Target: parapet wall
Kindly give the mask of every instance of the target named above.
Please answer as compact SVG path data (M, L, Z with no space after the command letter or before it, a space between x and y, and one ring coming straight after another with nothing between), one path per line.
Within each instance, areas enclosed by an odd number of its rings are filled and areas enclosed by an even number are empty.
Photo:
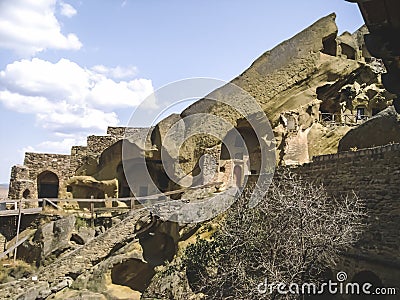
M70 168L71 172L75 172L79 167L85 163L87 154L87 147L85 146L73 146L71 149Z
M126 127L108 127L107 130L107 135L109 135L117 137L118 139L122 139L125 133Z
M357 159L361 157L365 157L368 156L372 157L389 152L393 152L400 151L400 146L399 142L394 144L391 144L383 146L374 147L370 148L362 149L355 151L351 151L341 152L333 154L324 155L313 157L313 164L318 164L318 163L331 161L333 162L342 159L350 159L354 158Z
M92 135L87 137L87 153L93 155L97 156L101 154L105 149L109 147L113 144L118 141L118 138L114 136L108 136L110 135L104 136L100 136Z
M304 178L317 183L323 183L329 194L337 197L354 193L362 200L366 207L368 227L354 250L358 257L363 257L367 260L376 264L389 266L394 269L390 272L383 274L381 278L395 276L393 272L400 274L400 259L399 255L400 243L399 237L400 219L400 144L389 145L356 151L352 151L314 157L313 162L294 168L293 171L299 174Z
M25 153L24 166L29 167L29 180L36 180L38 174L46 170L54 172L58 176L60 180L66 178L71 175L70 168L70 155L54 154L36 153L32 153L29 152Z

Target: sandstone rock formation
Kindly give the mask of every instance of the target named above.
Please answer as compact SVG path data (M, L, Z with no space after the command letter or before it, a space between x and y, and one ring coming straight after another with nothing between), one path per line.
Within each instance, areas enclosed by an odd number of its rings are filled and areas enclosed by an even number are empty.
M392 105L358 127L351 130L339 141L339 152L359 149L370 148L377 146L382 146L393 143L400 143L400 116L396 111Z
M314 156L338 152L338 142L347 132L392 104L394 97L383 88L380 75L385 72L385 66L367 51L363 37L368 31L365 26L352 34L346 32L339 36L334 13L317 21L308 28L259 57L247 70L227 84L215 90L183 111L180 115L176 114L170 115L151 128L133 128L109 127L105 136L88 136L86 147L72 146L71 155L39 154L27 153L24 166L14 166L11 176L9 197L17 199L25 196L31 198L91 198L146 196L187 186L203 184L208 181L224 181L225 187L234 184L242 186L244 176L266 172L273 167L260 162L264 154L279 165L303 164L310 161ZM190 118L200 112L221 119L221 124L209 122L203 118ZM266 114L273 129L270 133L268 124L259 123L255 129L251 121L260 119L260 114ZM209 153L216 162L206 170L200 158ZM232 134L236 130L243 139L245 144L238 148ZM250 97L254 99L261 111L242 104ZM228 154L226 143L234 145L235 153ZM145 168L149 171L149 176L133 171ZM219 133L220 138L210 137L209 132ZM162 153L168 160L167 164L161 163ZM202 129L203 134L193 134L198 128ZM180 140L184 141L180 148Z
M276 145L276 162L281 165L302 164L310 161L314 156L352 149L400 142L399 116L391 109L385 109L393 101L393 96L384 89L381 82L381 75L385 70L384 66L370 55L363 45L363 35L366 31L365 26L354 34L346 33L338 37L334 13L318 21L297 35L262 55L244 72L232 81L236 89L229 85L222 86L180 113L169 116L150 129L130 128L109 128L107 136L90 136L86 147L74 146L70 155L40 154L27 154L24 166L14 166L10 183L10 197L79 198L96 198L145 196L157 193L140 174L135 178L136 189L128 184L131 170L144 163L158 189L162 191L173 190L181 186L223 181L220 190L242 185L244 176L260 174L263 167L260 162L261 154L267 153L274 158ZM164 292L176 298L197 297L202 295L192 295L184 276L176 273L158 282L152 281L157 266L172 260L177 251L180 236L178 223L164 222L140 210L121 221L115 222L112 230L74 229L75 218L69 217L42 225L19 250L20 257L44 267L39 269L40 283L27 283L27 292L33 297L60 299L71 297L92 297L96 299L138 299L143 291L145 298L158 297ZM265 113L274 130L269 133L265 122L261 142L250 121ZM202 119L191 120L187 117L201 113L216 116L232 126L229 131L223 126L210 125ZM263 110L257 113L246 106L239 112L228 105L240 106L241 100L251 95ZM176 197L197 201L207 197L211 190L180 192ZM190 136L199 126L206 132L219 132L222 140L202 134ZM15 289L21 295L21 282L4 288L7 293ZM164 166L160 163L162 150L170 159L170 165ZM235 154L228 153L225 143L234 144ZM182 128L176 135L167 132L174 126ZM186 139L177 153L176 140ZM179 179L173 182L166 172L170 171ZM244 141L235 139L233 128L237 131ZM161 204L172 216L177 212ZM124 164L127 160L130 164L127 169ZM247 146L248 152L241 151Z
M282 43L256 60L246 71L231 82L242 88L257 100L268 117L274 130L277 147L277 159L279 164L294 164L308 162L312 156L336 152L340 138L350 129L388 106L394 96L384 91L379 74L384 71L384 67L370 57L363 44L362 36L366 31L365 26L352 35L347 32L337 38L337 28L334 21L336 15L332 14L318 21L294 37ZM223 87L183 111L180 116L184 117L203 112L217 115L231 122L235 127L239 128L239 120L244 117L208 99L224 99L230 95ZM216 141L201 137L194 141L189 141L183 156L188 163L183 164L187 172L194 168L197 161L202 154L199 148L209 148L215 146ZM187 127L198 125L186 124ZM196 148L196 152L189 151Z
M36 231L32 237L22 244L18 249L18 257L23 260L36 265L39 266L51 263L54 260L61 254L74 246L69 243L75 227L75 217L71 215L67 217L41 225Z
M0 290L0 298L14 297L20 299L67 299L64 297L94 297L94 299L140 299L141 293L145 291L155 273L154 269L167 261L171 261L175 255L180 237L178 223L164 222L148 215L146 211L140 210L131 213L108 230L98 236L94 237L94 229L83 227L74 230L75 216L70 216L41 225L36 231L33 239L18 248L22 258L36 260L39 267L36 272L37 282L26 279L2 286ZM71 242L80 240L83 244L75 245ZM74 246L74 252L65 250ZM27 253L31 250L30 257Z

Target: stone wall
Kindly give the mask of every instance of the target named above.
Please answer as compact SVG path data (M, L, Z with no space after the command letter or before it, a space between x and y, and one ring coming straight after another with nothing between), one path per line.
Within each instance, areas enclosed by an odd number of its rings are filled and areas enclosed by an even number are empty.
M52 172L58 177L59 183L59 197L65 197L66 189L65 181L72 175L70 168L70 155L54 154L36 153L32 153L28 152L25 153L24 166L28 168L29 172L27 180L33 181L33 191L31 191L31 198L37 198L37 179L39 175L43 172L48 171Z
M85 163L86 163L86 157L88 153L87 148L86 146L73 146L71 149L70 168L71 172L74 173L75 173L76 170Z
M87 146L72 146L70 155L35 153L25 153L24 165L13 166L11 172L8 197L12 199L24 198L23 193L29 190L29 197L34 199L38 197L37 179L40 174L45 171L53 172L58 177L59 183L59 198L66 198L67 194L67 187L66 181L76 174L77 170L88 163L89 159L97 159L104 150L123 138L126 128L124 127L109 127L106 136L98 136L92 135L87 138ZM139 132L143 129L128 128L134 132Z
M117 137L108 135L106 136L98 136L92 135L87 137L87 153L91 155L97 156L101 154L105 149L109 147L113 144L118 141Z
M400 242L399 238L400 214L400 144L393 144L385 146L370 148L352 152L352 151L314 157L313 162L293 169L304 178L324 185L330 195L338 197L355 192L365 205L366 209L368 226L360 241L344 260L343 265L347 267L351 274L357 271L367 270L375 272L381 279L386 286L400 286ZM372 266L380 266L375 268L371 270Z
M34 191L34 183L33 181L28 179L29 177L29 168L25 166L18 165L12 167L11 172L9 187L8 198L13 199L18 199L22 198L25 190L32 191Z
M125 133L126 127L113 127L109 126L107 129L107 135L114 136L119 139L122 139L124 137Z

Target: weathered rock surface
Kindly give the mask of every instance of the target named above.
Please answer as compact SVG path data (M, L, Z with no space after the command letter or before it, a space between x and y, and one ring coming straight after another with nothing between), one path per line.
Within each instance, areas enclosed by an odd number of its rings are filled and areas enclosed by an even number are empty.
M83 245L87 243L92 240L95 236L95 229L88 227L80 227L77 232L72 233L71 240L72 241L73 241L80 245Z
M337 28L334 20L336 15L332 14L315 23L295 36L262 55L245 71L231 82L251 95L259 104L269 119L274 130L277 148L277 161L281 164L295 164L308 162L312 156L336 152L340 138L357 122L348 120L349 124L343 119L345 114L355 116L357 106L365 106L365 112L371 114L385 108L392 99L391 95L384 90L381 83L379 70L365 61L361 50L365 28L361 29L352 35L347 32L337 38ZM231 88L227 85L218 89L203 99L198 101L182 112L181 118L200 113L214 114L236 126L244 117L226 105L210 100L214 99L226 101L235 107L239 100L229 93ZM210 148L219 143L214 139L198 136L187 140L180 153L181 167L188 173L192 172L203 153L201 149ZM321 113L331 114L330 118L336 118L333 129L330 124L321 121ZM190 132L190 128L207 127L207 123L185 124L185 130ZM212 132L212 127L204 130Z
M71 188L74 198L88 199L92 197L97 198L101 198L116 197L118 194L118 183L116 179L106 180L97 180L91 176L73 176L66 182ZM85 203L80 203L80 207L83 208ZM85 205L88 206L89 204Z
M190 288L186 274L184 270L178 270L173 266L179 265L180 259L176 258L170 267L172 266L172 271L168 271L167 267L162 267L158 268L158 273L154 277L150 284L146 290L142 295L141 299L146 300L168 299L181 300L186 300L191 299L195 300L200 299L204 299L204 295L200 294L195 294Z
M125 219L115 223L113 227L98 236L94 237L94 229L82 227L78 230L73 230L74 220L73 216L43 225L41 229L37 231L37 236L43 236L44 231L51 237L53 232L50 228L58 228L61 223L72 230L58 234L60 245L65 245L67 238L84 243L73 251L61 254L57 260L43 267L39 268L36 274L38 280L19 280L12 284L5 285L0 292L0 298L22 297L22 299L140 299L141 293L145 291L155 273L154 268L172 260L177 250L180 237L178 223L164 222L154 217L148 215L147 211L143 210L132 211ZM53 249L51 240L45 237L46 251Z
M21 245L18 249L18 257L30 263L34 263L38 266L48 264L58 257L61 254L72 247L70 241L75 225L75 217L71 215L64 218L41 225L32 237Z
M59 300L69 299L72 300L107 300L107 298L102 294L94 292L82 290L82 291L73 290L69 289L66 289L56 294L49 297L48 299Z
M346 151L353 149L360 149L386 145L392 143L400 143L400 116L393 107L389 107L358 127L351 130L339 141L339 152Z
M176 252L177 246L179 239L179 227L177 223L156 221L158 222L151 224L150 220L147 221L142 217L136 221L135 231L138 232L137 239L119 249L109 257L94 266L87 272L82 273L73 284L73 288L81 290L86 289L102 293L106 295L111 294L115 294L120 288L124 290L124 294L136 295L141 293L146 289L155 273L154 268L172 259Z

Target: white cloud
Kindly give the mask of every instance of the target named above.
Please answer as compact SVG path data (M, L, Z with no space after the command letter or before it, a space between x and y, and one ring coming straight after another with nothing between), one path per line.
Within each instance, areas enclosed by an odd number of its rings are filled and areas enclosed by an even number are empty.
M71 5L67 3L63 2L60 2L60 11L61 15L65 16L69 18L70 18L77 14L77 10Z
M128 67L124 67L118 66L113 68L109 68L103 65L97 65L93 67L92 66L92 70L96 72L115 79L130 78L131 78L136 75L138 71L136 67L132 66Z
M116 126L119 122L117 115L113 112L107 112L94 108L89 107L85 104L78 105L64 101L51 101L43 97L35 96L28 96L10 92L6 91L0 91L0 100L6 108L21 113L34 114L36 117L37 124L43 128L51 130L60 133L65 133L83 130L90 131L94 133L103 132L109 126Z
M112 110L120 108L134 108L147 96L153 92L152 81L145 79L133 79L129 81L115 81L92 69L82 68L77 64L66 59L62 59L56 63L53 63L36 58L29 60L24 59L10 64L0 73L0 102L8 109L21 113L34 114L38 126L58 133L65 134L82 131L95 133L104 132L107 126L114 126L119 124L118 115Z
M24 147L21 151L22 153L29 152L50 153L69 154L72 146L79 145L86 145L86 137L84 136L80 136L76 137L70 138L65 138L60 140L54 141L45 141L38 144L34 146L30 146Z
M55 16L55 12L56 0L14 0L12 1L0 1L0 47L12 50L23 56L29 56L46 49L71 49L75 50L80 49L82 45L77 36L72 33L65 35L61 32L61 27Z
M95 105L98 105L104 107L134 107L140 104L145 97L151 94L153 90L151 81L146 79L136 79L136 80L116 82L110 79L104 78L99 81L96 84L88 95L87 100Z

